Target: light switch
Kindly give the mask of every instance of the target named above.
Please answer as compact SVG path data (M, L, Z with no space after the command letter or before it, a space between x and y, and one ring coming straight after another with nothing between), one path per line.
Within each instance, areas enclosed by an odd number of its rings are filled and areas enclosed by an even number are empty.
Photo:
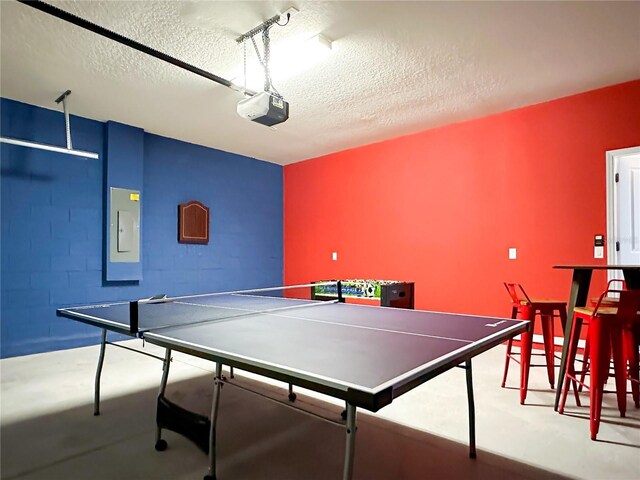
M517 253L516 248L509 248L508 258L511 259L516 259L517 257Z
M338 257L338 252L332 252L332 259L333 261L337 261Z
M604 254L605 236L603 235L595 235L594 238L594 258L599 259L600 259L604 258Z

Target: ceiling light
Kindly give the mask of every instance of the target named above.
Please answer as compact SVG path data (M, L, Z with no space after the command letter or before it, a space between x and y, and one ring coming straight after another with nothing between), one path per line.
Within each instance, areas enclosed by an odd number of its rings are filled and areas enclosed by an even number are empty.
M272 80L277 89L278 81L282 81L310 68L325 58L332 48L332 42L321 33L303 42L291 41L283 44L272 45L269 66ZM247 73L246 88L257 91L262 91L264 87L264 69L256 57L252 44L250 42L246 45L247 51ZM240 67L238 74L230 81L242 89L245 85L242 67Z

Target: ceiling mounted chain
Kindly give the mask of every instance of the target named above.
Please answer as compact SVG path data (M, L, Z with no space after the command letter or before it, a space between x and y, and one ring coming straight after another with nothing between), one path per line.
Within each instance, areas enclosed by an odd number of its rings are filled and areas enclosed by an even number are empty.
M242 43L244 48L244 85L246 90L247 75L246 54L246 42L250 39L253 45L258 61L264 72L264 91L270 93L279 98L283 98L282 96L273 85L269 64L271 56L271 52L269 30L274 25L284 26L288 24L292 13L287 11L285 24L277 22L283 15L278 14L272 17L261 24L242 35L236 39L236 43ZM262 32L263 55L261 56L255 37Z

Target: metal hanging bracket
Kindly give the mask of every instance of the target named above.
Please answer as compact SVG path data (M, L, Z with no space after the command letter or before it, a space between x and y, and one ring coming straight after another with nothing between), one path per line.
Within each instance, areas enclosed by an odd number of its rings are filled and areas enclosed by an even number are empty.
M59 97L54 101L58 104L62 101L65 121L66 141L67 145L67 149L71 150L73 149L72 145L70 129L70 120L66 102L66 98L71 94L71 90L67 90Z
M234 40L239 44L245 41L245 40L249 40L256 35L269 28L283 18L287 21L292 17L300 11L296 7L291 7L285 11L281 14L275 15L249 31L238 37Z
M274 24L280 19L280 14L279 14L272 17L264 22L258 26L250 30L244 34L236 38L235 42L240 43L251 38L272 26Z

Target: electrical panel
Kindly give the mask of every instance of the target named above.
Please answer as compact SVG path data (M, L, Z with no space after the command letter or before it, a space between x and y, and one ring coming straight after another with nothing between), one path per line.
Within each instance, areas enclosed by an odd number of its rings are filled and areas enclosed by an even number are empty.
M110 187L109 237L110 241L109 256L109 262L121 262L136 263L140 261L140 191Z

